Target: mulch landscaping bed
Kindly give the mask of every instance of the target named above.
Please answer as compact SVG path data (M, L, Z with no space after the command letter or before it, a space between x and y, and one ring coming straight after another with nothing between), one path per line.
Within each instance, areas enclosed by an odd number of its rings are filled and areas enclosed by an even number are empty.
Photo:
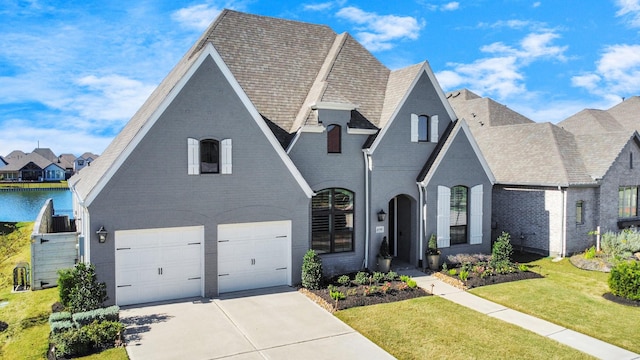
M391 287L387 293L378 292L370 295L364 295L365 289L369 286L361 285L353 285L349 287L343 286L337 286L337 290L345 294L356 292L355 295L347 295L346 298L337 302L330 297L328 289L312 290L301 288L298 290L306 295L326 310L332 313L339 310L343 310L354 307L372 305L382 303L388 303L432 295L420 287L398 290L406 285L401 281L390 281Z
M543 276L537 273L529 271L520 271L522 272L517 272L505 274L496 274L482 278L478 276L474 276L470 274L466 281L461 281L457 275L453 276L443 272L437 272L433 274L443 281L453 286L466 290L477 287L502 283L521 280L543 278Z

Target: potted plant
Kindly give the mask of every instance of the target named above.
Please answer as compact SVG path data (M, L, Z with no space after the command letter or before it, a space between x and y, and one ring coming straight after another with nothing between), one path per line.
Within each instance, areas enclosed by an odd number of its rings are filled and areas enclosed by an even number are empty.
M386 236L384 236L380 246L378 257L378 271L384 273L389 273L390 269L392 257L389 250L389 244Z
M426 253L428 264L429 269L435 271L439 270L440 262L440 252L437 246L437 238L435 234L432 234L428 242L428 248Z

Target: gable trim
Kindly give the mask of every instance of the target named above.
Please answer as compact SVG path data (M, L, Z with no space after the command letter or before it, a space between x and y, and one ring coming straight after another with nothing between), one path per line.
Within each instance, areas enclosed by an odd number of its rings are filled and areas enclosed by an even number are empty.
M417 73L410 86L403 96L402 100L399 103L394 110L389 120L385 125L368 150L370 154L374 153L377 147L386 133L387 130L396 119L400 110L406 102L410 94L414 89L423 73L426 73L447 113L452 121L456 121L457 117L453 109L447 99L444 93L427 61L425 61L422 66L421 70Z
M437 156L433 164L427 172L424 178L420 182L421 186L426 187L431 180L435 172L441 164L444 157L445 156L458 133L462 131L466 137L482 167L485 173L492 185L496 183L496 179L491 170L478 145L473 137L469 128L464 118L457 121L460 123L454 128L448 138L445 140L446 142L439 154Z
M282 148L273 134L234 76L217 51L211 43L207 43L189 69L175 85L160 104L147 119L137 133L118 156L111 166L106 170L104 175L90 191L87 195L85 201L85 206L89 206L101 192L157 121L175 99L209 55L219 68L221 72L265 136L308 198L312 198L314 192Z

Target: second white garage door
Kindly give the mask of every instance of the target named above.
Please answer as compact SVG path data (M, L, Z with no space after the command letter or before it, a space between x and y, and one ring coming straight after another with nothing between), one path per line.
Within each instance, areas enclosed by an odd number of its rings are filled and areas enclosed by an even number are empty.
M203 296L203 260L204 226L189 227L162 228L120 231L115 231L116 261L116 304L121 305L127 305L199 296Z
M245 223L218 225L218 287L220 293L291 284L291 220L283 221Z

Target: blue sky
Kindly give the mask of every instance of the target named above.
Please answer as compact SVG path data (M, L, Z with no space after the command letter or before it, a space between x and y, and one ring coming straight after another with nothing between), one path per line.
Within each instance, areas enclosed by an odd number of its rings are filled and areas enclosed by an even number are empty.
M220 11L225 8L263 15L328 25L338 33L349 32L389 68L396 69L428 59L444 91L466 88L500 102L538 122L557 122L585 108L607 109L629 96L640 95L640 0L553 1L547 0L403 1L312 1L214 1L184 1L114 0L88 1L0 0L0 156L19 148L28 153L38 146L51 148L55 153L101 152Z

